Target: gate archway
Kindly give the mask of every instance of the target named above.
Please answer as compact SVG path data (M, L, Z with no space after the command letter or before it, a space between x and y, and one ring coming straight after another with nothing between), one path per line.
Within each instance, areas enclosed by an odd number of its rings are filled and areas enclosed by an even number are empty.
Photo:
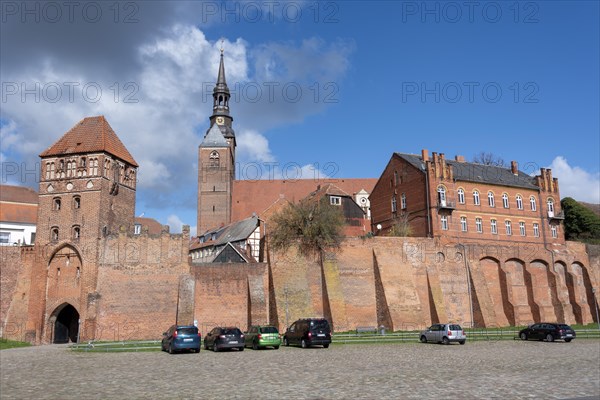
M65 303L57 308L52 314L54 318L53 338L52 343L66 343L71 342L76 343L78 339L79 323L79 319L80 317L78 311L71 304Z

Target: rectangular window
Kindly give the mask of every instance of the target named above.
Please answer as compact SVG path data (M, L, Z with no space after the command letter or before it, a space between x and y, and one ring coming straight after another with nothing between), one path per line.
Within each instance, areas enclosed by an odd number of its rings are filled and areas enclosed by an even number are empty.
M519 222L519 228L521 237L522 236L526 236L526 231L525 222Z
M393 213L397 212L397 201L396 196L393 196L392 199L391 204L391 208Z
M538 223L534 223L533 226L533 233L534 237L538 237L540 236L539 233L539 225Z
M134 234L137 235L141 234L141 226L142 228L141 224L135 224L134 227Z
M558 236L558 234L557 225L553 224L551 226L551 233L553 238L557 238Z
M509 201L508 196L507 194L503 194L502 198L503 202L503 207L505 208L509 208Z
M401 209L404 210L407 208L406 201L406 197L405 193L402 193L401 198Z
M497 223L496 219L491 219L490 223L491 231L492 234L497 234Z
M467 218L465 217L461 217L461 229L463 232L467 232Z
M341 205L341 197L337 196L330 196L330 204L333 205Z
M441 216L441 229L444 230L448 230L448 223L447 216L443 215L445 216Z
M480 218L476 218L476 230L478 233L482 233L483 232L482 219Z
M0 232L0 243L2 244L6 244L10 243L10 232Z
M512 230L511 221L507 221L509 220L505 221L505 225L506 235L510 236L511 234L512 236Z
M522 210L523 210L523 201L521 196L518 196L516 197L517 209Z
M460 204L464 204L465 202L464 190L463 189L459 189L457 193L458 193L458 201Z

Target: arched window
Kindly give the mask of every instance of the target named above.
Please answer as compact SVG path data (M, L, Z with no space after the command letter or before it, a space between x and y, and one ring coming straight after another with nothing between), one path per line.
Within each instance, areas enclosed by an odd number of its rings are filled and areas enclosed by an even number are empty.
M397 200L395 194L392 198L391 203L391 209L394 214L397 210Z
M444 186L440 185L437 189L438 195L439 204L443 206L447 205L446 204L446 189Z
M460 204L464 204L465 203L465 199L464 190L461 188L459 188L457 192L458 200L458 201Z
M48 162L46 164L45 179L48 180L50 179L51 169L51 165L54 163Z
M517 195L516 198L517 209L522 210L523 208L523 200L521 195Z
M407 208L406 197L405 193L402 193L401 196L401 209L404 210Z
M59 240L59 228L57 227L52 227L51 230L51 241L53 241L55 242Z
M507 193L503 193L502 196L503 207L505 208L509 208L509 198Z
M61 209L61 198L59 197L57 197L53 199L53 210L58 211Z
M495 201L493 192L489 191L488 194L488 205L491 207L495 207Z
M547 201L548 212L550 213L554 213L554 202L552 198L549 198Z
M89 166L89 175L92 176L96 176L98 173L98 162L97 158L92 158L94 159L90 159Z
M530 203L531 211L536 211L537 207L536 204L536 200L534 196L530 196Z
M74 196L73 199L73 208L75 209L79 209L81 206L81 200L80 196Z
M474 190L473 193L473 197L474 205L480 205L480 196L478 191L476 190Z
M220 163L220 156L218 152L216 151L212 151L209 156L209 166L214 167L218 167Z
M73 240L79 240L79 239L81 235L81 230L80 226L76 225L72 227L72 236Z

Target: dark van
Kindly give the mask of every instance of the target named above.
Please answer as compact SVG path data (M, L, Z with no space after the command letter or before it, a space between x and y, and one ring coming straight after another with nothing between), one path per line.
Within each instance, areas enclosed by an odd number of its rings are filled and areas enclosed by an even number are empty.
M308 318L306 319L300 319L294 322L286 331L284 335L283 342L285 346L294 345L299 345L303 348L316 345L321 345L325 348L328 348L331 342L332 338L330 326L327 320L323 318Z

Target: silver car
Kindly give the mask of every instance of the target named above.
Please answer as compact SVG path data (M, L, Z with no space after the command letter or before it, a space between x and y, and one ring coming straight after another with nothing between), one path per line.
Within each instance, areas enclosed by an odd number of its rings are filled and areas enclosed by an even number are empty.
M425 343L430 342L448 344L452 342L457 342L464 346L466 339L466 335L460 325L456 324L435 324L420 333L420 342Z

